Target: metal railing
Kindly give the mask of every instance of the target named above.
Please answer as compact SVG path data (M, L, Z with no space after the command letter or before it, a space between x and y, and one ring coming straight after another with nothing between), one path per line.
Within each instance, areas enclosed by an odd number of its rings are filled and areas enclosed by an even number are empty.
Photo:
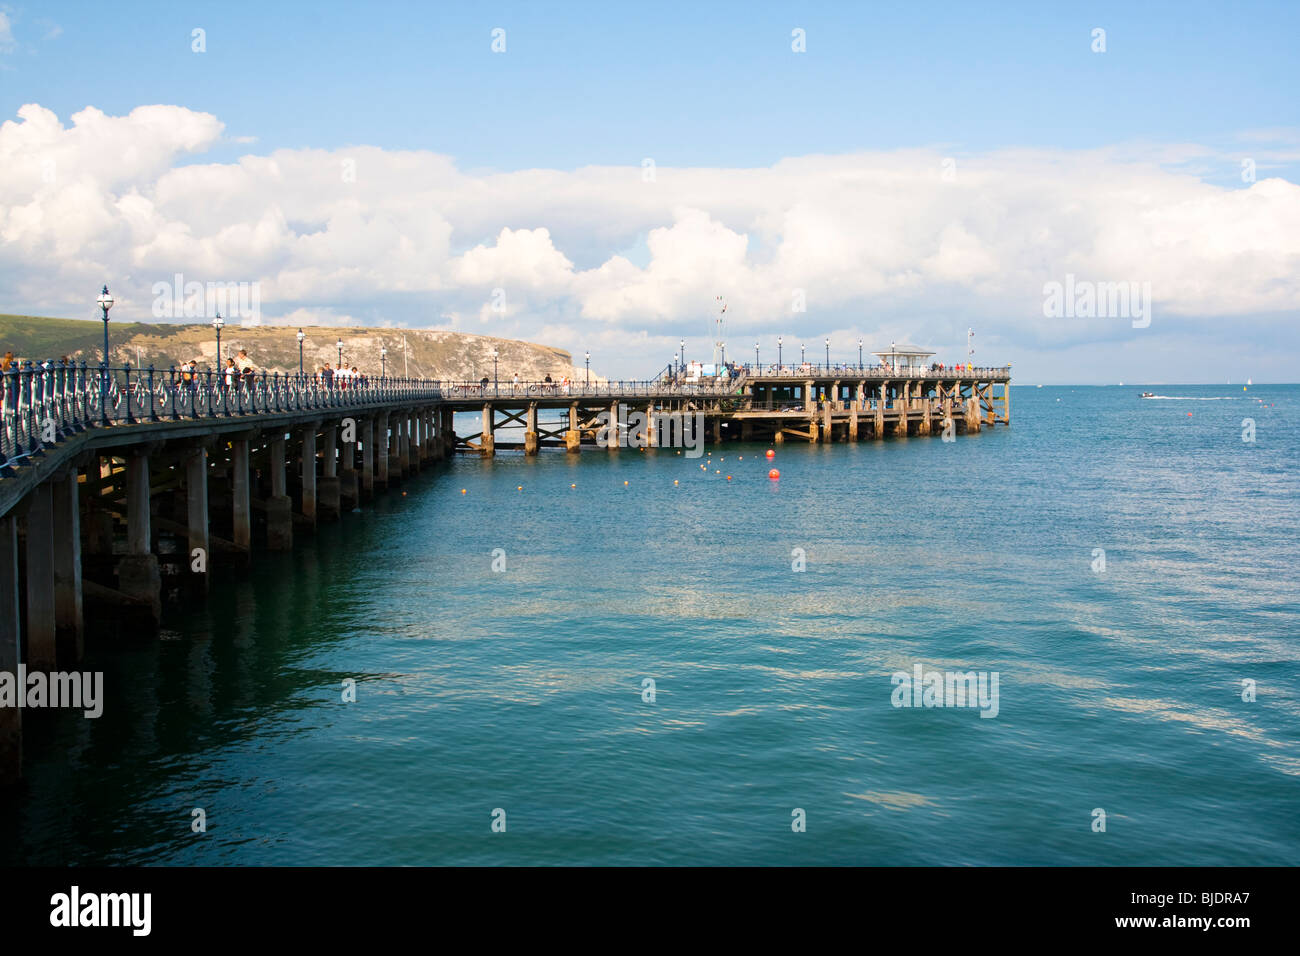
M87 429L168 421L207 420L435 400L442 398L438 382L401 378L329 380L317 375L266 372L228 376L212 370L201 370L90 366L85 363L43 363L35 366L30 362L0 374L0 477L12 475L17 464L43 456L46 448Z
M721 397L734 396L744 383L741 379L689 383L684 381L656 380L625 380L587 383L523 382L439 382L445 400L460 401L479 399L515 399L532 400L555 399L685 397Z
M794 364L753 366L749 365L736 367L748 377L801 379L834 377L900 380L907 379L1010 377L1010 366L994 367L955 366L900 367L892 368L887 365L873 365L800 363Z

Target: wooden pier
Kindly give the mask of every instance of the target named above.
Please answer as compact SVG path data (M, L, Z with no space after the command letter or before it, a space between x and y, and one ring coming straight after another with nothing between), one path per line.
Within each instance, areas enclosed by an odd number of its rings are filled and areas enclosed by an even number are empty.
M426 466L458 451L488 457L509 446L534 456L547 447L566 449L680 446L684 443L882 440L895 435L960 435L1010 421L1009 368L957 370L829 367L747 369L721 380L693 382L666 376L657 381L497 385L382 379L335 387L310 376L261 374L227 386L209 372L184 382L175 371L31 364L0 375L0 673L69 670L82 659L88 623L127 635L157 634L164 601L202 599L214 568L244 566L255 548L284 552L319 522L333 520ZM22 709L0 705L0 784L17 779L22 767ZM456 414L478 413L479 431L455 434ZM507 427L522 431L522 443L498 444L496 432Z
M463 384L443 386L443 403L456 413L478 413L480 431L454 435L454 449L491 458L498 450L521 448L529 456L547 447L562 447L573 453L584 447L618 448L618 443L599 442L605 423L633 409L651 421L674 414L704 416L707 442L752 441L768 443L879 440L892 436L962 434L1010 422L1010 370L1004 367L961 370L811 367L778 370L743 369L727 381L696 384L667 380L649 383L615 383L564 388L550 384L492 385ZM496 439L497 431L512 426L523 433L523 443L503 444ZM652 427L645 437L650 445L669 444ZM546 412L556 413L546 422Z

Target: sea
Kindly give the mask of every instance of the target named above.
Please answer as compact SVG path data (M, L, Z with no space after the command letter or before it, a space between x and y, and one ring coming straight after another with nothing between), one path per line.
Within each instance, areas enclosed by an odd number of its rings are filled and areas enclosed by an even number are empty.
M937 436L829 444L730 444L684 449L517 453L439 463L300 541L289 555L255 554L250 570L215 569L210 601L169 609L162 638L90 644L83 668L104 673L103 716L27 711L25 780L0 798L0 862L9 865L1294 865L1300 843L1300 386L1014 387L1011 423L945 442Z

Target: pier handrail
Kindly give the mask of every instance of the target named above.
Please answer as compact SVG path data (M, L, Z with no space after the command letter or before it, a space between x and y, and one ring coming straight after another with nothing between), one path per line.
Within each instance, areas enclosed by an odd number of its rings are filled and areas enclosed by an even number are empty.
M443 396L438 382L415 379L375 377L328 381L318 375L262 372L228 376L210 369L136 369L129 365L108 367L83 363L43 362L38 365L29 361L0 374L0 479L13 475L16 464L44 456L44 449L70 436L91 429L167 421L251 418L319 409L360 408L412 401L436 401Z

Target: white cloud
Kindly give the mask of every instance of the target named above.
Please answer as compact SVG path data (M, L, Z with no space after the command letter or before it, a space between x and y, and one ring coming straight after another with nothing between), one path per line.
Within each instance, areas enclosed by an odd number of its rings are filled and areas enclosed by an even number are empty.
M113 283L123 319L148 317L150 284L178 272L198 281L258 281L266 321L339 314L356 323L440 324L536 339L542 329L573 336L563 347L644 340L650 354L668 353L684 329L702 335L714 295L725 294L738 340L844 331L853 336L944 339L981 318L995 340L1047 349L1129 334L1127 323L1054 325L1042 317L1043 284L1071 273L1095 281L1151 282L1157 329L1195 321L1277 317L1300 309L1300 187L1278 178L1235 189L1212 185L1179 165L1206 154L1191 145L1087 151L1006 151L958 159L955 179L943 178L942 153L920 150L795 157L761 169L657 169L657 182L643 183L639 166L469 174L444 155L373 148L279 150L220 165L191 161L222 142L223 125L216 117L175 106L141 106L118 118L87 107L63 125L53 112L30 103L0 129L0 310L82 315L101 281ZM790 311L795 289L805 290L808 312ZM490 307L495 288L506 291L506 312Z
M12 30L12 26L8 16L4 11L0 11L0 53L7 53L12 52L15 47L15 42Z

